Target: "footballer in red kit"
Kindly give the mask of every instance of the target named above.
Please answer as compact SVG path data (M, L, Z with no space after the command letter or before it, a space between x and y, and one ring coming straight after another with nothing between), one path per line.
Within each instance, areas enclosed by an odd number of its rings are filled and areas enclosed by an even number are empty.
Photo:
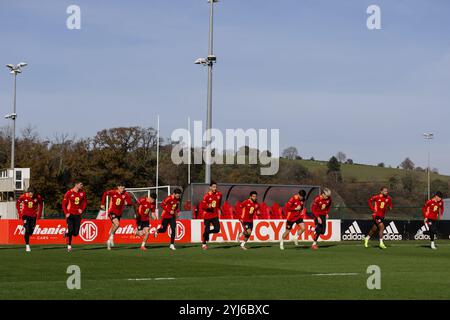
M116 189L110 190L104 192L101 200L101 204L100 209L105 210L106 199L109 198L109 205L107 209L107 213L112 223L111 228L109 234L109 238L107 241L107 249L110 250L114 245L114 235L118 228L119 228L120 222L125 206L133 206L133 203L131 197L125 189L125 183L118 183Z
M157 197L156 193L151 193L150 196L146 196L141 198L137 200L135 212L137 212L136 216L137 228L136 236L144 236L143 241L140 248L142 250L147 250L145 246L147 240L149 235L150 225L150 218L156 220L157 218L155 210L156 210L156 201Z
M315 225L314 229L315 233L314 237L314 241L311 248L315 250L318 249L317 242L321 234L325 234L326 230L326 219L328 219L328 215L331 209L332 200L331 195L331 190L327 188L324 188L319 196L316 197L312 203L311 210L314 216Z
M204 219L204 227L202 249L206 250L208 249L207 244L209 240L211 234L220 232L220 224L219 220L220 210L222 199L222 195L217 189L217 183L213 181L209 185L209 190L204 196L202 201L200 205L200 210L202 211L202 215ZM211 231L211 224L214 227Z
M426 231L422 233L430 236L431 244L431 249L437 249L434 241L437 234L437 222L442 216L444 211L444 207L443 196L442 192L438 191L433 195L432 199L428 200L423 207L422 211L424 218L424 223Z
M294 239L295 245L298 245L298 239L305 230L303 220L306 214L305 202L306 198L306 194L305 190L300 190L299 192L290 198L285 207L287 212L286 229L281 238L280 243L280 249L284 251L284 241L289 234L294 224L297 224L298 228L297 234L296 234Z
M35 229L37 219L40 219L43 209L43 201L41 196L34 191L32 187L28 188L26 193L22 194L16 201L16 208L20 219L24 220L23 221L23 226L25 230L24 236L25 240L26 247L26 251L30 253L31 249L29 243L30 237L34 232L34 227Z
M372 212L373 225L369 233L364 240L364 245L367 249L369 239L378 231L379 239L380 243L379 246L383 249L387 249L383 242L384 224L384 220L387 210L391 210L393 207L392 200L388 193L388 187L382 187L379 194L373 196L368 200L368 204Z
M77 182L72 189L66 192L62 201L62 208L66 217L67 225L67 231L64 236L66 237L68 246L67 249L69 253L72 249L72 236L78 236L80 228L81 222L81 216L87 205L87 201L86 194L83 189L83 182Z
M169 247L172 250L176 250L174 245L176 233L176 221L177 215L180 210L180 203L181 195L182 191L178 188L173 190L173 194L168 196L162 201L161 205L163 212L162 210L161 220L162 218L161 226L155 234L155 238L159 233L165 233L169 225L171 229L171 243Z
M244 236L244 240L240 244L242 250L247 250L246 246L245 246L249 239L251 235L253 228L253 222L255 215L260 215L260 207L257 201L257 191L252 191L249 198L241 203L242 210L240 220L244 231L239 234L238 239Z

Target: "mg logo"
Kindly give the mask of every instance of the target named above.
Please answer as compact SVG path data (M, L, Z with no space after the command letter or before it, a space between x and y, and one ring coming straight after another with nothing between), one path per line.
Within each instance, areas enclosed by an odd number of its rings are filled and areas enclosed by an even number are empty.
M80 228L80 232L79 234L82 240L88 242L94 241L98 234L98 229L97 225L93 222L89 221L86 221L81 224Z
M185 228L183 224L179 221L177 221L176 224L176 234L175 238L177 241L182 239L182 238L185 234ZM169 228L167 229L169 237L171 236L171 228Z

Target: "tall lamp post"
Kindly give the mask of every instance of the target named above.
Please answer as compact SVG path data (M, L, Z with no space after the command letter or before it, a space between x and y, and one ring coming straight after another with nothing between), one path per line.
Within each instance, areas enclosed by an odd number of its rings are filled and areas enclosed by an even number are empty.
M429 201L431 197L430 186L430 145L431 141L434 137L434 133L424 133L423 135L426 140L428 140L428 163L427 172L428 190L428 199Z
M15 166L15 146L16 124L16 120L17 116L16 109L16 82L17 74L21 73L23 67L27 66L27 63L22 62L16 65L10 64L6 65L10 72L14 77L13 101L13 113L6 115L5 116L6 119L11 119L13 122L12 143L11 141L11 169L14 170Z
M218 0L207 0L210 4L210 14L209 37L209 45L208 56L205 58L200 58L195 61L195 64L200 64L208 67L208 81L207 104L207 112L206 135L206 145L205 174L205 183L209 184L211 181L211 140L212 118L212 76L213 64L216 63L216 57L213 53L213 27L214 7L214 3L218 2Z

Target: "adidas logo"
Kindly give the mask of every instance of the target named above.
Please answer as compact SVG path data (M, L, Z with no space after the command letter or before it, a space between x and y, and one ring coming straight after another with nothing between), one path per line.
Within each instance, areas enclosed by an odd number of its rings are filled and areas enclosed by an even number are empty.
M418 230L414 237L415 240L430 240L430 236L428 235L423 234L423 232L428 231L428 229L426 225L424 225Z
M365 235L362 232L357 222L355 221L353 221L353 222L350 226L344 233L342 236L342 240L363 240Z
M402 240L402 236L399 232L394 222L392 220L386 228L385 227L384 233L383 240Z

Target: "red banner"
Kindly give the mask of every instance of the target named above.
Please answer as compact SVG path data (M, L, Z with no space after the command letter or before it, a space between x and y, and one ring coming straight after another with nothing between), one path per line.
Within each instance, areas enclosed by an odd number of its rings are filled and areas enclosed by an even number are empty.
M65 220L47 220L43 219L37 221L33 235L30 239L31 244L65 244L66 240L63 236L66 231L67 227ZM80 228L79 236L73 238L73 244L93 244L106 243L111 225L110 220L82 220ZM0 244L24 244L24 228L21 220L0 220ZM125 243L140 243L143 239L134 235L136 231L136 224L135 220L122 220L114 238L114 242L118 244ZM178 220L176 231L176 242L187 243L191 242L191 225L190 220ZM150 236L147 243L170 243L170 226L167 233L161 234L155 239L153 235L160 224L160 221L150 221Z
M279 242L283 233L286 229L286 220L255 220L252 234L248 241L255 242ZM219 233L210 236L210 242L231 242L236 241L239 234L242 230L242 224L237 220L220 220L221 229ZM321 235L319 241L340 241L340 220L327 220L327 228L325 234ZM204 227L203 220L192 220L191 228L192 242L201 242ZM304 220L305 226L306 229L299 240L302 241L313 241L314 232L308 229L310 227L314 227L314 221L310 220ZM298 228L296 224L289 233L289 240L293 240Z

